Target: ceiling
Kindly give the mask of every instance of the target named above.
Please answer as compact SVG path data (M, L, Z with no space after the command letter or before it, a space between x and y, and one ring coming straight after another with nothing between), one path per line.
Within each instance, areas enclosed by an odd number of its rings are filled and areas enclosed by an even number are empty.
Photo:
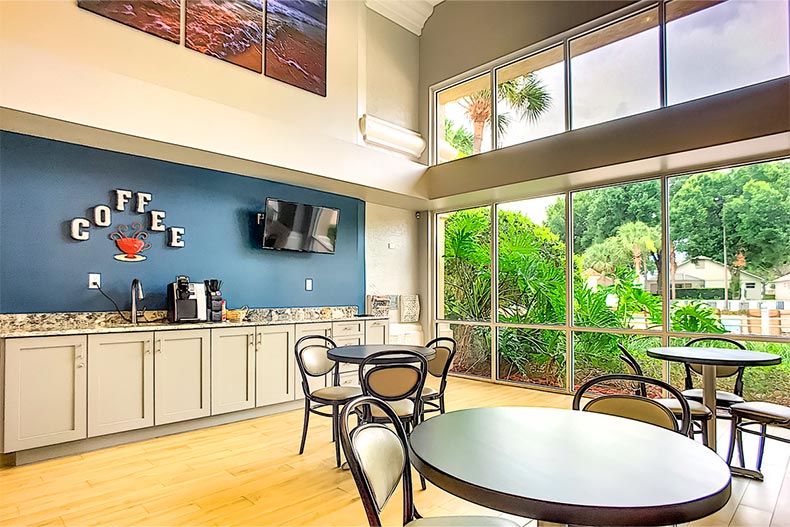
M420 37L424 24L433 12L434 7L444 0L365 0L366 6L372 10L385 17L416 35Z

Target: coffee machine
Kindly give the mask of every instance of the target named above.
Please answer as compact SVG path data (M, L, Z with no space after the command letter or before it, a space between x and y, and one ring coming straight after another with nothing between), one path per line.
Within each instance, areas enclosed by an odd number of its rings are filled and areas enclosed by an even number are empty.
M225 320L224 315L224 303L221 292L222 280L214 279L204 280L207 299L207 320L210 322L221 322Z
M168 285L167 292L168 318L170 322L198 322L207 320L207 315L206 288L204 284L196 283L191 283L188 276L176 276L176 281Z

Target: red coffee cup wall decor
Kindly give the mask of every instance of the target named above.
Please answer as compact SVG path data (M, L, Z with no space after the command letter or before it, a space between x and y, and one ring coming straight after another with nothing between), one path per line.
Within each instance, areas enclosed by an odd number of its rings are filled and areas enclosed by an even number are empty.
M134 222L130 225L119 225L117 231L113 232L108 235L110 239L114 240L117 246L123 253L114 256L115 259L121 261L141 261L147 259L144 255L137 254L151 248L150 244L143 241L148 237L148 233L142 229L142 224L139 222Z
M183 237L186 230L182 227L167 227L164 222L166 215L165 211L159 210L147 210L149 205L153 198L152 194L144 192L135 192L123 189L115 189L114 194L115 200L114 211L126 212L128 207L129 212L146 215L148 219L148 227L145 231L142 221L135 221L128 225L122 224L118 226L116 230L109 234L108 238L114 241L121 253L113 256L115 260L123 262L138 262L146 260L146 256L139 254L151 248L151 244L146 242L150 233L160 232L166 235L166 246L174 248L183 248L185 245ZM89 241L91 227L103 228L111 226L113 209L108 205L98 205L92 208L92 221L87 218L72 218L70 225L70 232L71 238L77 241Z

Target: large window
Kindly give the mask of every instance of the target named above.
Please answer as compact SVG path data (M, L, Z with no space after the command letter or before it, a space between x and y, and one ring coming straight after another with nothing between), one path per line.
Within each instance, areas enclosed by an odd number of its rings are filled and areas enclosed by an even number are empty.
M666 5L668 103L674 104L714 94L787 75L790 71L790 60L788 49L788 2L764 0L730 0L726 2L701 2L697 0L673 0Z
M485 72L466 81L435 90L433 163L439 163L560 133L572 129L581 128L790 75L790 9L786 0L669 0L627 8L619 18L602 20L595 28L578 28L565 35L536 44L521 57L496 60ZM493 74L495 82L495 98L491 96Z
M720 335L732 338L749 349L781 354L785 361L771 368L748 368L744 377L746 398L788 404L790 396L790 161L783 160L693 174L665 177L436 214L436 333L455 337L460 347L452 372L505 382L540 386L570 392L589 379L603 374L629 371L620 356L625 351L635 358L646 375L685 385L685 368L647 357L649 347L687 343L691 338ZM607 389L626 391L633 388L620 382ZM731 389L732 379L722 379L720 386ZM689 380L696 386L700 380L694 373Z
M660 107L658 9L654 8L570 41L571 66L572 128L578 128L654 109Z
M548 50L539 53L496 70L497 88L498 137L498 147L504 147L565 131L565 109L564 92L565 80L563 47L558 45Z
M790 162L781 161L669 178L671 251L669 296L672 301L672 327L677 331L700 333L723 333L780 336L790 328L790 294L781 287L790 271Z
M646 181L606 187L573 193L573 245L575 257L574 291L574 313L576 326L651 330L661 328L662 318L661 284L664 279L662 260L665 255L661 243L661 185L659 180Z
M440 163L491 150L492 144L491 126L493 114L493 108L490 85L490 74L485 74L437 93L435 127L437 140L435 157Z

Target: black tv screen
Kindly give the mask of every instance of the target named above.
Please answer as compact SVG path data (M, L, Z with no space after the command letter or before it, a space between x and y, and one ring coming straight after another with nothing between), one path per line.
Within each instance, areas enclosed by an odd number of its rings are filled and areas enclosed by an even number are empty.
M333 254L335 250L338 220L340 210L336 209L273 199L269 198L266 202L263 238L263 247L269 249L287 250Z

